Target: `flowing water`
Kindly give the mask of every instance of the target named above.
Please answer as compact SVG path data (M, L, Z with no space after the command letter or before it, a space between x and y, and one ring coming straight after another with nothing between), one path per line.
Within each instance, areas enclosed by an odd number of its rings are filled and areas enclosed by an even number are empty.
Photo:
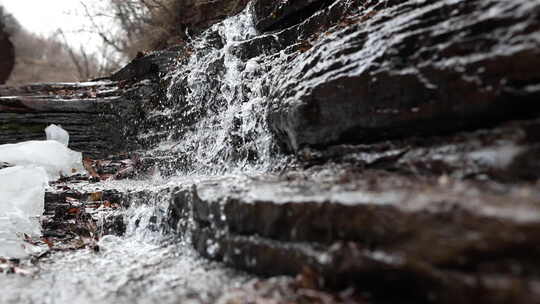
M166 213L170 199L170 192L165 190L177 187L188 187L195 181L191 178L178 178L166 182L160 180L104 182L92 185L80 185L80 191L91 191L99 187L127 192L141 192L154 194L145 195L143 200L134 198L129 209L125 210L124 218L127 224L125 236L120 237L109 235L101 237L98 243L99 252L89 249L52 252L33 266L28 260L22 263L21 269L28 271L25 275L0 273L0 303L180 303L204 303L213 302L228 290L242 286L253 277L225 267L221 264L202 259L184 239L163 233L166 223Z
M148 154L153 155L168 153L181 157L181 161L162 169L177 175L168 181L156 174L153 180L119 183L115 185L106 184L90 185L103 188L119 187L126 192L144 189L151 191L211 181L218 184L223 180L239 180L245 175L256 175L285 160L272 154L276 152L265 119L265 82L271 81L270 76L261 72L280 59L261 56L245 61L238 58L234 51L237 45L257 36L248 11L215 25L190 44L190 57L179 64L166 78L168 82L167 97L151 114L149 120L156 122L141 138L153 138L157 144ZM225 290L245 283L250 277L199 257L188 244L177 238L162 233L169 199L157 196L151 201L133 202L124 215L127 231L124 237L103 236L98 243L100 251L96 253L89 249L52 253L36 266L28 266L33 273L25 276L0 274L0 303L147 303L210 302Z
M189 246L157 235L148 235L149 227L138 222L138 229L134 229L136 219L146 219L155 213L152 206L138 208L132 211L132 219L129 223L127 235L123 237L105 236L99 242L100 252L96 253L89 249L55 253L40 262L38 272L34 276L2 275L0 279L2 283L1 303L174 303L189 301L193 303L205 303L213 300L227 289L240 286L247 281L249 277L224 267L219 264L206 261L200 258Z
M181 61L176 69L166 77L170 84L167 90L167 99L162 102L162 106L152 113L151 117L161 122L157 132L151 129L141 137L158 137L159 145L152 153L163 151L180 155L183 161L175 166L176 174L221 174L225 172L256 172L268 170L276 159L272 154L275 150L265 118L266 100L264 92L269 76L261 72L273 62L262 56L246 61L241 60L234 51L238 45L257 36L251 16L247 11L214 26L192 42L188 48L191 55L186 61ZM163 121L170 122L163 125Z

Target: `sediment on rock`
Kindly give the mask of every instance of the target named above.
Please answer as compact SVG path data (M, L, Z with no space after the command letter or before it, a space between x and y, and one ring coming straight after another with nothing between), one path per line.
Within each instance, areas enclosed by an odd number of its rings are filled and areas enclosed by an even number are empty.
M72 188L66 184L57 184L45 193L45 211L41 219L42 227L42 239L48 246L50 251L62 251L88 248L96 251L100 250L97 242L106 235L123 235L127 229L124 220L124 211L121 205L120 193L111 190L88 192L82 192Z

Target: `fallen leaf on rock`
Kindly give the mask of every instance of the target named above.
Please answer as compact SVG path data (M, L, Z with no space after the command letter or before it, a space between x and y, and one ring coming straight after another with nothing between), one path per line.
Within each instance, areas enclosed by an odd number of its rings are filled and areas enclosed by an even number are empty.
M113 175L111 174L103 174L100 176L100 180L105 181L103 180L108 180L113 178Z
M97 192L91 193L90 195L90 199L93 201L101 201L103 197L103 192L99 191Z
M312 48L312 44L307 41L304 41L300 42L300 44L298 48L301 53L307 52L308 50Z
M32 239L28 234L24 233L23 235L24 239L24 241L28 243L33 245L37 245L37 242Z
M42 240L49 248L53 248L54 245L52 241L47 238L42 238Z
M80 212L80 208L69 208L67 212L70 214L79 214Z
M83 161L83 165L84 167L90 175L90 176L99 178L100 177L98 173L96 171L93 165L94 163L94 161L92 159L88 158L84 158Z
M299 288L308 289L316 289L318 288L320 284L319 279L320 281L320 275L319 275L312 269L308 267L304 267L301 274L297 276L296 280L296 284L297 282Z

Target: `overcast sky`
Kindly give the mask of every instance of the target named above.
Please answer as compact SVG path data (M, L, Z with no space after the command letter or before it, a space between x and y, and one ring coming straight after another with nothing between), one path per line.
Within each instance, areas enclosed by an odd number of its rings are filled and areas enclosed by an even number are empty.
M0 2L6 9L10 13L15 17L24 28L31 32L38 33L45 36L48 36L60 28L66 33L68 41L71 45L78 47L81 45L95 48L100 41L95 37L73 32L84 27L86 20L81 17L81 7L78 0L0 0ZM90 4L96 0L85 0Z

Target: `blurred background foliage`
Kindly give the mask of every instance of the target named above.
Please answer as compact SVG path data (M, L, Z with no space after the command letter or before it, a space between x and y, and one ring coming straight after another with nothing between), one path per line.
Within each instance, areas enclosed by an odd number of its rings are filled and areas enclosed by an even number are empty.
M99 47L91 48L82 45L76 48L70 41L64 29L59 29L55 32L47 36L40 35L30 32L19 23L14 16L0 5L0 24L4 25L4 33L8 35L15 48L15 67L7 84L15 84L39 82L82 81L108 75L121 67L140 52L163 49L171 45L182 43L186 33L179 21L182 8L195 0L95 0L93 1L79 1L80 10L73 12L85 20L84 27L82 22L79 28L73 28L68 31L89 34L93 37L93 42Z

